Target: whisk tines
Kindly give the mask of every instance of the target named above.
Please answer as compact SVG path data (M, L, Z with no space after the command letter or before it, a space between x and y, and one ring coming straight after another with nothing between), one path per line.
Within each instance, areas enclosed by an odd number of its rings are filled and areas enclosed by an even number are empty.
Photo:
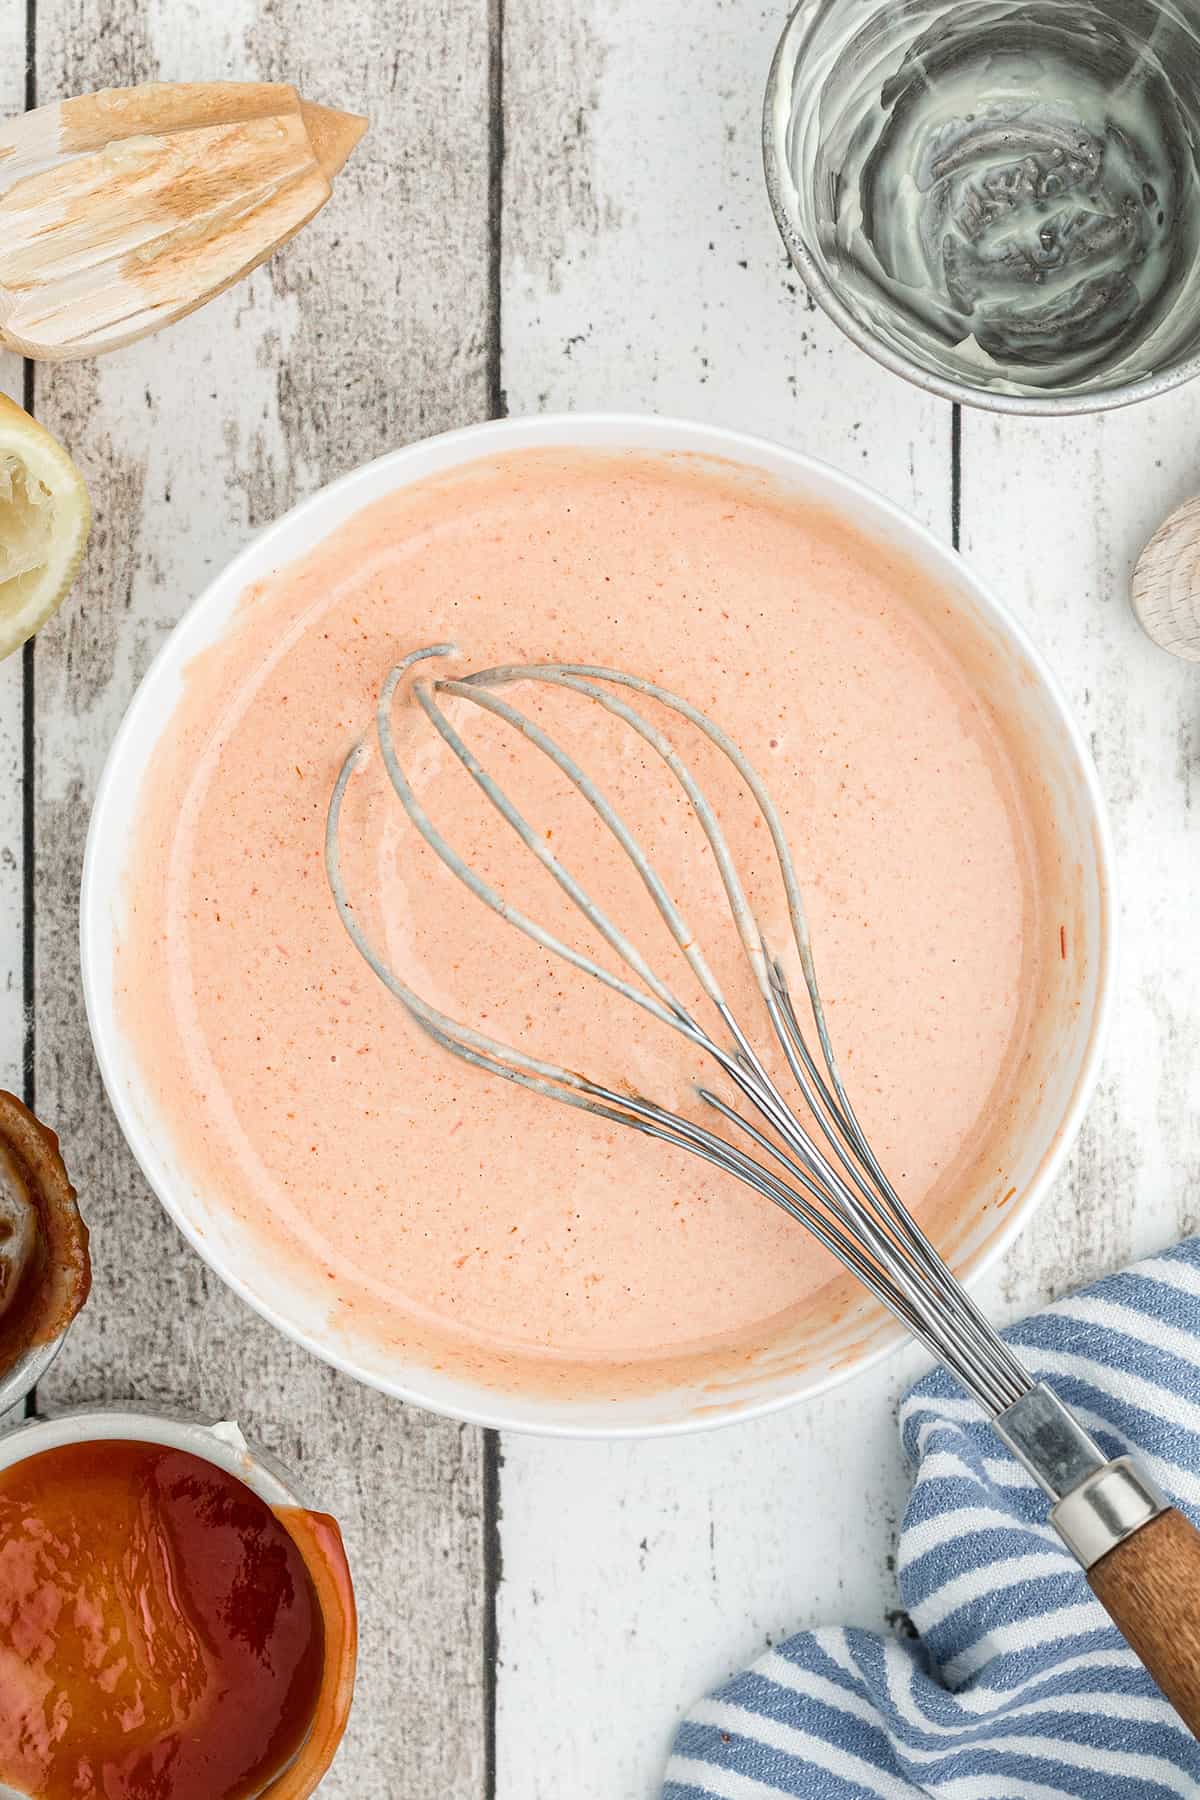
M393 722L398 689L418 664L454 655L452 645L414 651L391 671L378 696L374 732L391 787L411 825L444 864L484 905L535 943L702 1049L730 1083L736 1099L704 1086L700 1095L725 1130L712 1130L636 1092L619 1089L481 1032L442 1011L410 986L370 939L346 890L339 845L343 802L363 749L350 750L334 785L326 827L326 867L337 910L353 942L381 981L440 1046L477 1068L689 1152L748 1185L806 1227L996 1416L1030 1392L1032 1380L965 1293L906 1208L865 1138L839 1070L822 1004L800 884L779 812L755 768L721 727L679 695L644 677L585 663L516 664L412 683L411 701L497 812L610 950L624 973L615 973L502 896L448 841L428 815L402 763ZM713 855L724 897L774 1042L804 1107L798 1110L771 1071L746 1022L736 1016L700 940L637 837L597 782L544 727L514 704L506 691L521 683L564 690L603 710L636 735L679 788ZM715 1019L711 1030L586 888L475 755L443 707L443 696L469 703L500 721L552 764L586 803L636 871ZM713 804L669 732L675 724L700 735L729 763L767 828L806 993L808 1029L802 1024L781 958L772 950L751 904Z
M670 690L638 676L586 664L513 665L412 684L411 700L440 740L616 959L617 974L505 898L447 842L426 812L402 764L392 724L397 691L410 669L452 650L440 646L411 654L391 672L379 696L374 727L389 783L410 823L451 872L491 910L548 952L663 1023L709 1057L731 1092L699 1089L717 1130L625 1087L614 1087L452 1018L410 987L370 940L345 888L339 838L343 804L364 747L351 749L335 782L326 825L326 863L333 896L346 929L376 975L441 1047L475 1067L686 1151L745 1183L807 1228L905 1325L987 1411L997 1435L1051 1499L1050 1521L1084 1570L1103 1604L1193 1730L1200 1719L1200 1691L1179 1658L1178 1644L1192 1641L1200 1587L1200 1540L1135 1456L1107 1454L1085 1425L1044 1381L1035 1381L984 1318L907 1211L862 1131L840 1074L819 992L800 888L779 815L756 771L718 725ZM513 704L506 691L518 684L540 684L604 709L637 737L678 786L712 853L730 916L754 978L758 1034L732 1008L695 934L644 848L602 790L543 725ZM604 909L470 749L443 707L446 696L482 709L549 759L628 858L699 988L706 1024ZM799 1010L781 957L774 952L748 899L715 810L672 738L676 724L702 736L730 765L765 822L782 884L805 992Z

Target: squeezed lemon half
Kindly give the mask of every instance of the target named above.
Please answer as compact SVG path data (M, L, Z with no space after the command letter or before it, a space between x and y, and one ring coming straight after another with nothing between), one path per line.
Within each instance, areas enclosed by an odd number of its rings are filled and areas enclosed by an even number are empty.
M8 398L0 394L0 659L8 655L35 633L58 608L72 584L82 557L91 521L90 499L79 471L59 442L40 424Z

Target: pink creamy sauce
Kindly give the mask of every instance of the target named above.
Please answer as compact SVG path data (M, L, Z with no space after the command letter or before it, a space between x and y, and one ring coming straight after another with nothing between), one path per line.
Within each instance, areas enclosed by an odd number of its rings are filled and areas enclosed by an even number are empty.
M462 656L421 672L447 675L511 661L582 660L649 674L711 712L756 763L781 810L801 875L834 1039L863 1125L910 1203L930 1206L954 1184L1000 1182L994 1145L1018 1081L1049 923L1038 908L1038 832L1016 750L939 632L926 577L760 477L704 459L525 451L419 484L370 507L301 561L249 592L225 638L196 661L146 779L117 968L122 1017L155 1110L197 1188L241 1220L265 1259L313 1284L341 1326L473 1378L548 1391L616 1393L736 1366L779 1340L829 1283L834 1266L807 1234L755 1193L681 1153L463 1066L426 1038L356 955L325 885L322 845L329 791L392 663L417 646L453 640ZM721 1077L664 1027L537 949L487 913L416 839L373 750L349 789L343 832L347 881L365 926L409 983L451 1015L611 1083L623 1083L714 1124L694 1085ZM625 729L581 700L524 686L502 694L556 732L650 849L757 1041L768 1041L702 838L657 762ZM500 723L451 698L447 715L579 877L691 1000L694 991L634 875L565 781ZM422 802L449 839L513 900L614 967L436 738L405 688L394 713L398 746ZM711 747L684 734L678 745L712 793L774 945L785 946L786 917L760 824Z

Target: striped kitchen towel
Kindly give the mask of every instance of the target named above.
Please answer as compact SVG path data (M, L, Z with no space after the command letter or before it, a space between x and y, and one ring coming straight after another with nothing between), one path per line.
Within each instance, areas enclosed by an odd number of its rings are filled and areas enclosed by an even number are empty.
M664 1800L919 1800L928 1795L950 1800L1163 1800L1200 1798L1200 1745L1183 1727L1105 1615L1046 1520L1046 1503L1028 1476L1007 1455L973 1405L940 1370L920 1382L901 1407L902 1437L917 1473L900 1540L898 1567L902 1603L918 1636L906 1642L861 1630L829 1628L797 1634L696 1706L680 1728L667 1772ZM1050 1308L1007 1333L1035 1375L1047 1378L1111 1455L1136 1448L1164 1490L1200 1523L1200 1241L1197 1237Z

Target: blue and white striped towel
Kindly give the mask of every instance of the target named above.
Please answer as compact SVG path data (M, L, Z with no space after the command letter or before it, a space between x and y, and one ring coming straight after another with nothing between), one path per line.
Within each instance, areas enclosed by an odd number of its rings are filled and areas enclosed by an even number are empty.
M902 1436L917 1475L901 1533L898 1566L902 1602L919 1635L914 1642L858 1630L825 1628L795 1636L696 1706L678 1731L663 1800L924 1800L1055 1800L1064 1795L1096 1800L1199 1800L1200 1744L1185 1730L1094 1600L1081 1573L1046 1521L1046 1503L949 1378L938 1371L918 1384L901 1408ZM1200 1522L1200 1237L1062 1302L1008 1332L1034 1374L1047 1378L1111 1455L1137 1448L1158 1482L1195 1522Z

